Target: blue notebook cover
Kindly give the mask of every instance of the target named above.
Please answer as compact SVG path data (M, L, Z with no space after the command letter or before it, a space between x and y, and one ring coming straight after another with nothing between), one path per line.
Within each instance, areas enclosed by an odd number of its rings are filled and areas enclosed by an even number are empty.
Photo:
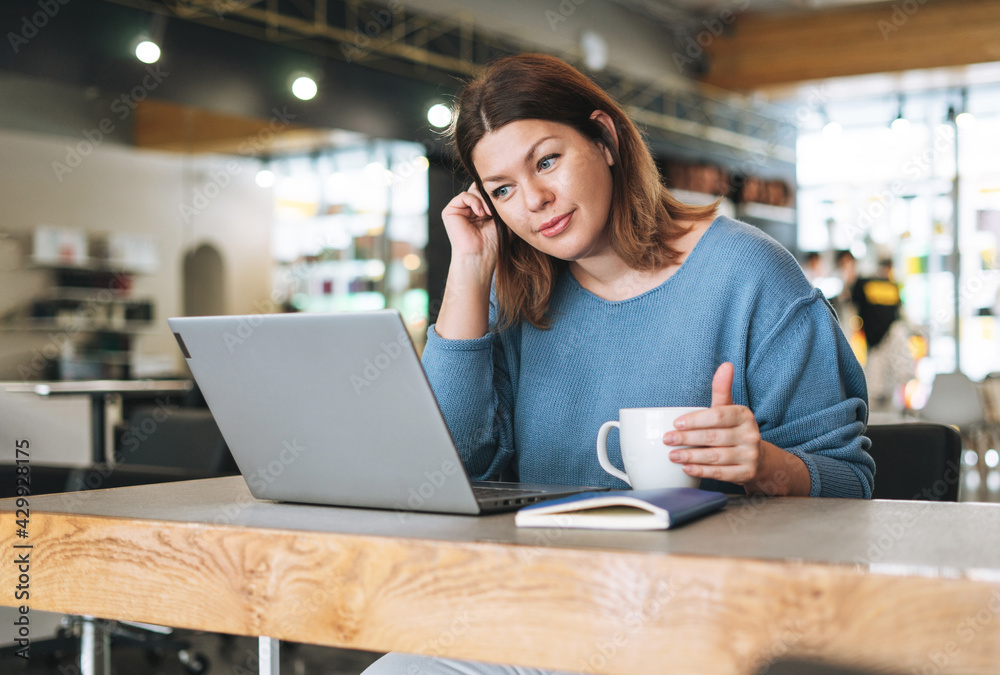
M668 529L722 508L728 503L727 494L691 488L665 488L656 490L627 490L603 492L587 492L524 507L517 512L514 523L521 527L551 527L601 529L646 530Z

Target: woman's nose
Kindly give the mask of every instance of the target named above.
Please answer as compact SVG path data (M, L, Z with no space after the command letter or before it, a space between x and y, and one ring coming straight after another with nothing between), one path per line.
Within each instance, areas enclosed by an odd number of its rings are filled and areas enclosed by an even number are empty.
M544 180L530 180L524 184L523 189L525 197L526 207L532 211L538 211L542 210L554 200L554 195L551 189Z

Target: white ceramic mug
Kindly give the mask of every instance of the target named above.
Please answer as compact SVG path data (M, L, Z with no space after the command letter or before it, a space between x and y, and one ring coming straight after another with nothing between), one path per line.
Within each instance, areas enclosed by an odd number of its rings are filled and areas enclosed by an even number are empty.
M698 487L701 478L690 476L683 471L682 465L671 461L668 454L675 448L688 446L670 446L663 443L664 433L675 430L674 420L682 415L706 408L702 407L652 407L648 408L628 408L620 410L619 421L608 421L601 426L597 438L597 453L601 467L608 473L621 479L637 490L679 487ZM619 429L621 450L625 471L621 471L609 461L606 444L608 433L615 427Z

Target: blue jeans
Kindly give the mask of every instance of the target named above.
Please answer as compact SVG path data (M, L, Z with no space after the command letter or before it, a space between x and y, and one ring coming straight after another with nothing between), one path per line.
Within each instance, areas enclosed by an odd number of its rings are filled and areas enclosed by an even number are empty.
M518 666L493 664L393 652L385 655L368 667L361 675L572 675L561 671L552 671Z

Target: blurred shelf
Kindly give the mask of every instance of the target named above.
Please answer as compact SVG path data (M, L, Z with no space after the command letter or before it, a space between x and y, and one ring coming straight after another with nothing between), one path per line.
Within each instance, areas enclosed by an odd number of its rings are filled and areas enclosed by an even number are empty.
M0 330L9 331L40 331L63 330L78 333L92 333L96 332L109 333L139 333L150 332L155 329L155 321L127 321L120 323L85 321L42 319L21 318L0 324Z
M130 295L130 291L121 289L114 289L79 287L53 287L39 299L105 303L131 304L152 303L153 299L148 297L141 297ZM107 300L99 295L106 292L110 292L111 298Z
M736 213L739 218L747 218L764 220L777 223L788 224L794 225L796 222L796 212L795 208L769 205L752 202L744 202L737 205Z
M102 272L117 273L125 275L143 275L155 273L156 270L152 268L144 269L133 267L127 267L124 262L94 258L86 258L83 262L59 261L33 258L29 258L26 268L32 269L63 270L89 272Z

